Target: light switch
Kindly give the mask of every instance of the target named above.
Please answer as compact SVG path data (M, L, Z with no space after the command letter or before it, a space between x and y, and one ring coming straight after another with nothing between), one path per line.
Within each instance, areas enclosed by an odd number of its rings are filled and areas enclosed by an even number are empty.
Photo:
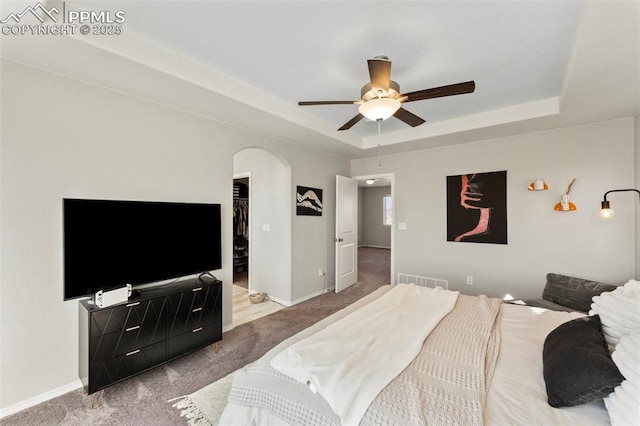
M264 232L270 232L270 224L266 223L268 224L263 224L263 227L262 228Z
M402 222L399 222L398 225L398 229L401 230L406 230L407 228L407 227L406 223Z

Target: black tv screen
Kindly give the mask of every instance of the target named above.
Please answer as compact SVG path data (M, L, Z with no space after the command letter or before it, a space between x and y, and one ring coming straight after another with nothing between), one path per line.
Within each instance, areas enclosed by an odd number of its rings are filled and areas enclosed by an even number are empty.
M160 281L221 268L221 225L220 204L214 204L69 199L63 199L64 245L64 300L92 295L98 291L121 287L127 284L137 285Z

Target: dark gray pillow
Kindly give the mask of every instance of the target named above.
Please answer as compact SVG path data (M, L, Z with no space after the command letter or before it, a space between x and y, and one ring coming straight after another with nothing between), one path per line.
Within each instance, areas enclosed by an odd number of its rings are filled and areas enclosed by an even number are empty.
M597 296L604 292L608 292L616 289L617 286L553 273L548 273L546 285L543 291L542 298L548 301L554 302L585 313L589 311L593 296Z
M543 349L543 373L547 391L548 403L553 407L573 406L586 403L609 395L624 379L610 356L601 328L600 317L596 315L576 319L562 324L550 333L546 338Z

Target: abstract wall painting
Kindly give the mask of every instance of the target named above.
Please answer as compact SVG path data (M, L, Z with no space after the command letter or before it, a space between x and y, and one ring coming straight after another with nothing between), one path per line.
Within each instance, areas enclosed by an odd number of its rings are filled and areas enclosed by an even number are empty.
M507 244L507 232L506 171L489 172L447 176L447 241L501 244Z
M312 188L300 186L297 186L296 197L296 215L311 216L322 216L323 205L322 202L322 189Z

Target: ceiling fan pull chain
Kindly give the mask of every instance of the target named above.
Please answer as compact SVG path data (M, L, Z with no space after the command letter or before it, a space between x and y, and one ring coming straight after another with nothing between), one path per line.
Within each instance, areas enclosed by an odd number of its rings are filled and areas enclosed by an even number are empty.
M381 167L382 163L381 162L381 147L379 143L377 145L378 163L378 167ZM378 137L380 137L381 131L381 124L382 120L377 120L378 130Z

